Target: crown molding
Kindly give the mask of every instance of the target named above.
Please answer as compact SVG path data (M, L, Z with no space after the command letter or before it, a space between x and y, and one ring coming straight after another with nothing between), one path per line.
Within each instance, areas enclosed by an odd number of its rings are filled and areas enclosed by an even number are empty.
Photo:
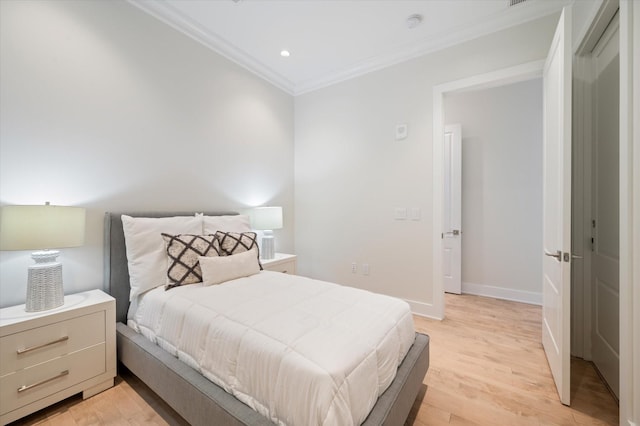
M223 38L203 27L166 2L147 0L126 0L131 4L149 14L265 80L289 94L295 96L311 92L394 65L502 30L529 22L557 12L575 0L565 0L558 2L534 1L514 6L508 13L484 20L474 25L456 28L445 34L427 38L401 47L391 54L375 56L354 63L339 71L295 83L236 47Z
M254 58L231 44L223 38L209 31L165 2L149 0L126 0L131 4L214 51L229 60L237 64L260 77L289 94L295 95L295 86L291 81Z
M330 74L298 83L295 87L294 95L300 95L317 90L354 78L438 51L493 33L513 27L559 12L564 5L571 4L574 0L565 0L561 2L548 2L536 3L540 5L533 11L522 6L513 6L522 8L507 16L503 15L474 25L456 29L450 33L426 39L403 47L391 54L372 57L353 64L349 68Z

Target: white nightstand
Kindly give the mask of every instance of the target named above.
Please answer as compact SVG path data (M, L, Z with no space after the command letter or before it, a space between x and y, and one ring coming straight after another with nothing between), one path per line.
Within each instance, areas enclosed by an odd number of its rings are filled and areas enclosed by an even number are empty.
M265 271L266 270L286 273L294 275L296 274L296 262L297 256L291 254L275 253L274 259L268 259L270 260L260 259L260 261Z
M0 309L0 424L6 424L82 391L85 399L113 386L116 372L115 315L115 299L98 289L65 296L64 305L48 311L27 313L24 305Z

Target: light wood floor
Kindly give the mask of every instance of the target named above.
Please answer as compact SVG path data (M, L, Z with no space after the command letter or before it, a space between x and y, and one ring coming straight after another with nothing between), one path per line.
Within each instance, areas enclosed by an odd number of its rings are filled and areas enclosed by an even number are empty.
M541 345L541 308L537 306L467 295L458 296L446 294L446 319L441 322L415 317L416 329L430 335L430 366L425 381L424 397L420 404L415 403L408 424L417 425L618 425L618 406L590 363L577 359L572 360L571 407L563 406L559 401L553 380Z
M415 317L417 330L430 335L430 366L423 387L406 424L415 426L442 425L618 425L618 406L597 375L591 364L577 359L572 360L572 407L565 407L559 401L541 345L541 309L536 306L466 295L460 296L446 295L446 320L438 321ZM78 395L16 422L22 425L186 425L185 421L126 369L121 369L116 380L116 386L85 401Z

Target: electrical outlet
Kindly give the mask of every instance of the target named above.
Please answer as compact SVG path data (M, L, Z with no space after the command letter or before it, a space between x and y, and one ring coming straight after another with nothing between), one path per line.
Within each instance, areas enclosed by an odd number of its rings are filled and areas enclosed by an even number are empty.
M408 132L408 126L405 122L401 124L397 124L395 127L395 139L399 141L399 140L403 140L407 138Z
M351 272L355 274L356 272L357 274L357 265L354 261L351 265Z
M368 263L364 263L362 266L363 275L368 276L369 274L369 265Z

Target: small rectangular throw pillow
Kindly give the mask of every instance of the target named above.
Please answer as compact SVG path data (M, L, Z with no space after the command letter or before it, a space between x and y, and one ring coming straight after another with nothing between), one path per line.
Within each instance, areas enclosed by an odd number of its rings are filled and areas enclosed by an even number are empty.
M257 259L252 251L247 251L229 256L213 257L200 257L199 261L202 269L203 280L203 284L208 286L222 283L231 280L256 274L260 272L260 267Z
M259 269L262 270L262 266L259 260L259 249L257 241L257 234L254 232L243 232L242 233L217 231L215 235L220 244L220 256L229 256L247 251L255 251L255 256L258 261Z
M183 234L173 235L162 233L162 236L166 244L166 251L168 256L167 271L167 281L166 290L178 286L202 282L202 273L199 261L199 257L206 257L219 256L220 251L218 239L213 235L203 235Z

